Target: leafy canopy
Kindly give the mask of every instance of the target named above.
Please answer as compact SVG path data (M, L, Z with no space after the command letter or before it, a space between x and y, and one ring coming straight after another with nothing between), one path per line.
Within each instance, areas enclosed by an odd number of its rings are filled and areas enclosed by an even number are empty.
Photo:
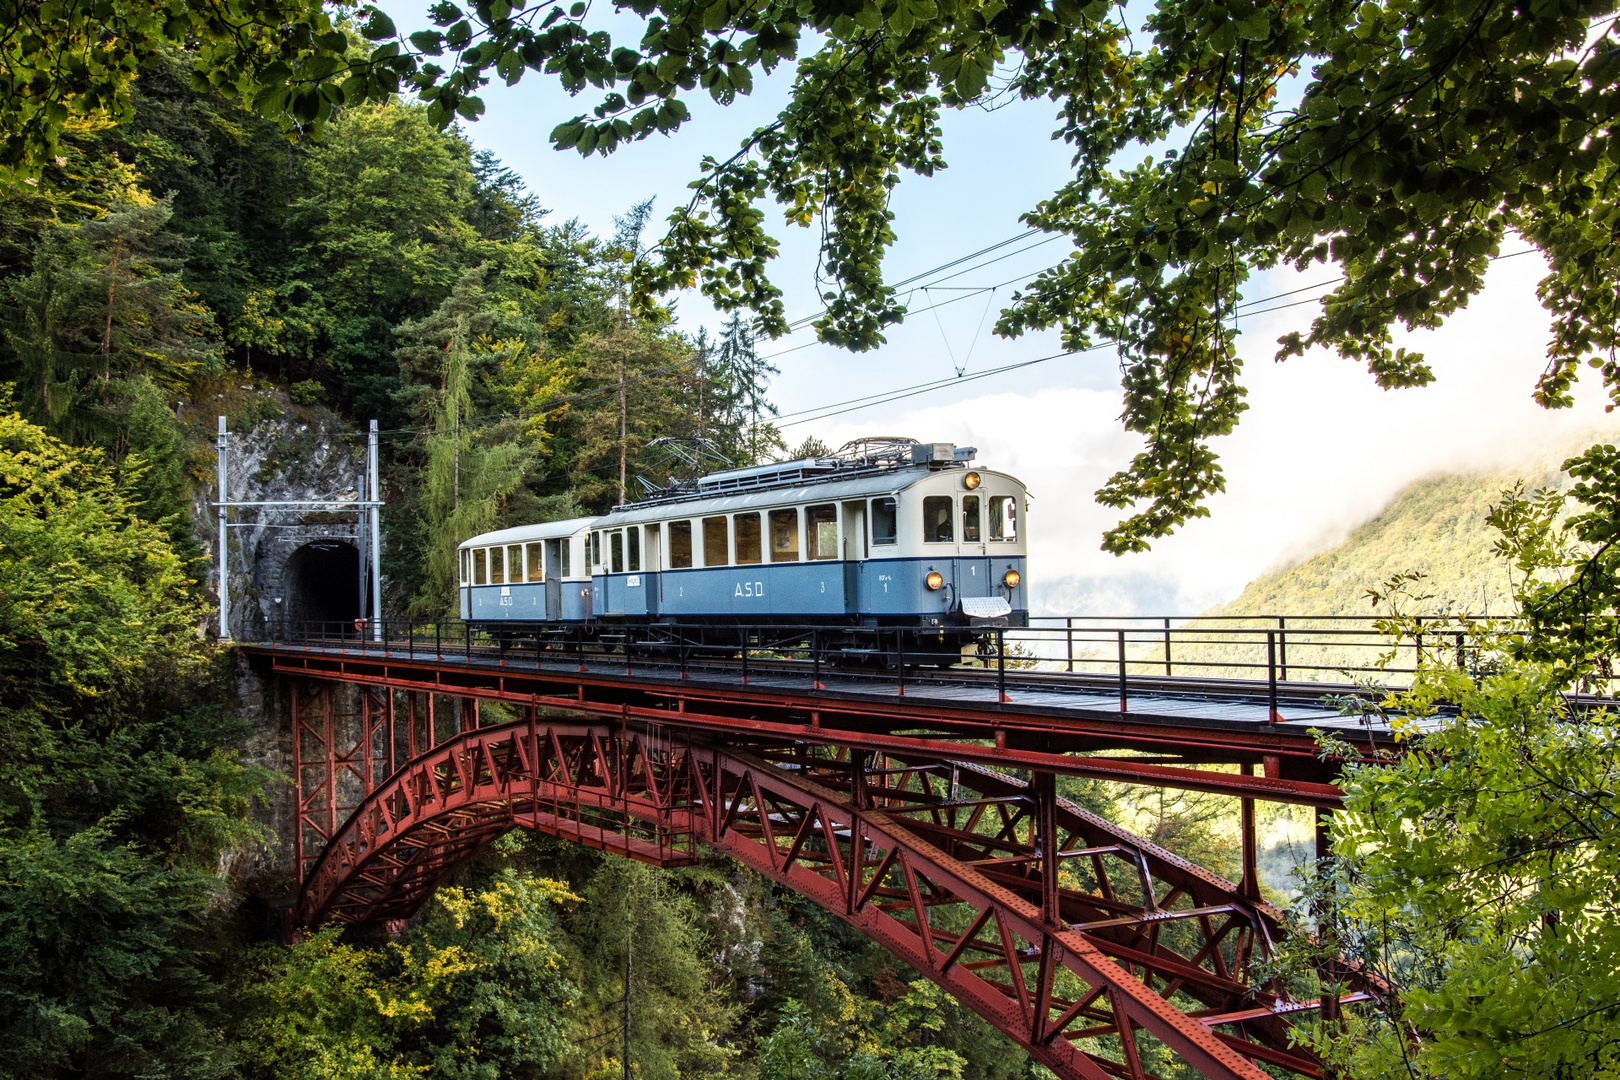
M774 201L785 224L820 227L826 308L815 323L822 340L860 350L876 346L905 310L883 275L883 256L895 239L887 200L903 173L928 175L944 166L940 114L1010 94L1054 104L1075 177L1025 217L1032 226L1072 238L1074 252L1018 293L997 324L1006 336L1056 326L1071 350L1117 341L1124 369L1126 427L1147 436L1144 450L1098 492L1102 502L1131 513L1104 541L1115 552L1138 550L1196 515L1225 482L1210 440L1232 430L1247 406L1232 316L1252 275L1276 267L1332 263L1342 274L1308 331L1280 341L1279 359L1319 345L1365 363L1381 387L1422 386L1434 377L1422 355L1394 346L1392 327L1432 328L1469 301L1510 232L1530 241L1552 264L1540 294L1555 323L1538 400L1565 406L1581 362L1591 362L1620 396L1617 206L1612 184L1620 54L1611 35L1611 0L1509 5L1399 0L1264 4L1249 0L1159 0L1136 26L1105 0L625 0L641 21L639 36L623 41L593 24L591 6L439 1L430 9L435 27L396 37L387 18L371 15L364 32L385 43L354 63L351 93L403 84L422 96L436 124L480 114L479 89L495 77L511 85L533 71L555 76L569 92L598 94L594 109L555 126L552 144L590 155L678 128L691 117L685 96L702 91L726 105L782 63L797 63L789 104L727 161L707 160L663 241L636 270L640 295L696 285L723 308L752 310L766 335L787 330L780 294L767 272L778 247L764 207Z

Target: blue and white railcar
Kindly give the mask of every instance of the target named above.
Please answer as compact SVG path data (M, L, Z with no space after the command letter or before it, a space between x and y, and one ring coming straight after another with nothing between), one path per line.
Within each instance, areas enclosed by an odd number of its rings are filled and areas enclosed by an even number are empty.
M970 467L973 449L883 439L836 455L711 474L688 486L601 516L485 534L462 545L463 617L485 623L590 623L707 628L774 625L914 628L914 643L952 657L977 628L1028 624L1024 523L1028 500L1023 485L1008 474ZM559 590L550 586L551 556L530 556L531 545L569 544L572 555ZM537 566L540 585L530 598ZM512 569L521 560L521 582Z
M587 549L589 530L595 519L587 517L534 525L521 526L484 534L460 546L460 617L472 623L584 623L592 618L593 584Z

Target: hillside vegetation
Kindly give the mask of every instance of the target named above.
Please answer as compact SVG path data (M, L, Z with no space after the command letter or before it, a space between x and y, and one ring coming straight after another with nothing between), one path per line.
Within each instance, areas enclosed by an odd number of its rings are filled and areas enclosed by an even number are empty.
M1349 679L1366 674L1388 650L1390 643L1370 631L1354 635L1345 617L1365 620L1384 612L1370 594L1401 574L1421 575L1406 586L1400 601L1402 611L1415 615L1503 615L1513 610L1507 561L1492 551L1500 535L1486 521L1492 506L1513 486L1567 488L1570 479L1559 470L1563 461L1597 440L1613 437L1614 432L1591 432L1503 470L1430 476L1404 487L1385 508L1330 549L1259 575L1232 601L1206 610L1198 626L1209 633L1201 639L1176 641L1176 673L1233 676L1263 674L1263 668L1237 669L1232 664L1265 665L1265 637L1226 633L1235 630L1279 629L1278 616L1287 617L1279 637L1288 674L1297 679ZM1162 671L1163 649L1146 641L1131 654L1144 673ZM1408 645L1390 663L1396 682L1414 658Z

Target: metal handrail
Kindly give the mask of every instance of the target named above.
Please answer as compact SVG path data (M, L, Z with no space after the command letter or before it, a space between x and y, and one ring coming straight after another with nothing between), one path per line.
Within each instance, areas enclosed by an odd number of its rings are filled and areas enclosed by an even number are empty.
M969 678L975 664L988 680L993 662L997 699L1006 702L1010 690L1036 682L1096 690L1105 686L1125 713L1133 693L1195 692L1214 687L1268 701L1275 717L1279 700L1344 691L1364 682L1393 688L1443 652L1446 660L1477 666L1479 645L1469 639L1468 628L1501 622L1497 617L1430 617L1397 639L1385 632L1389 624L1365 616L1192 616L1182 620L1159 617L1111 621L1095 616L1035 616L1028 627L976 627L977 649L953 664L951 654L922 652L915 628L793 623L763 623L727 629L656 624L574 624L506 627L449 620L385 619L379 628L368 621L282 623L276 640L348 651L400 654L410 659L496 657L508 663L561 664L583 671L607 656L626 673L689 679L695 667L736 664L742 679L790 679L800 670L813 689L821 689L826 672L836 669L842 681L885 687L900 696L921 681ZM955 669L929 676L922 668L944 662ZM1267 625L1219 625L1237 621Z

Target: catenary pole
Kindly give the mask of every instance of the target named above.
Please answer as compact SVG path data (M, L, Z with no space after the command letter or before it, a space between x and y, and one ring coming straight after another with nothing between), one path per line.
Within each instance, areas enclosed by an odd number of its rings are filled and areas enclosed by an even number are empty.
M372 630L373 641L380 642L382 637L380 578L380 506L381 502L379 482L379 424L374 418L370 423L368 437L368 495L370 502L370 551Z
M217 480L219 503L217 518L218 526L217 554L218 560L218 599L219 603L218 634L219 641L227 641L231 638L228 620L228 584L227 533L228 499L227 494L227 418L222 415L218 417L217 440Z

